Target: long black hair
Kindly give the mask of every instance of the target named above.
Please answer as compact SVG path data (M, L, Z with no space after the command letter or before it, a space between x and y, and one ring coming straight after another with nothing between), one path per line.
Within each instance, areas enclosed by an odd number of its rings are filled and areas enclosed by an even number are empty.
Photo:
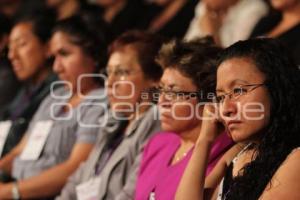
M270 121L265 131L259 144L253 147L256 155L251 162L243 167L242 173L233 179L225 199L244 200L251 200L258 199L267 185L271 180L275 172L291 152L294 149L300 146L300 73L297 66L289 56L283 46L273 39L260 38L258 39L253 39L238 42L227 48L223 53L220 62L233 58L249 58L266 77L265 84L270 96L271 102L271 106Z

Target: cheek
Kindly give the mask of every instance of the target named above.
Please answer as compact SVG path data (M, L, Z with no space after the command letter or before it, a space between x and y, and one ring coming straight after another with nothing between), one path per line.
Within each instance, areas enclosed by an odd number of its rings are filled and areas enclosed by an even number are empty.
M19 54L22 59L23 64L27 67L32 69L33 72L36 68L42 67L41 66L44 64L45 60L45 56L43 53L43 49L40 48L35 46L31 46L27 48L25 48L20 50L20 54Z
M64 67L64 71L65 75L69 78L71 82L75 83L82 74L86 73L85 70L85 65L80 62L81 61L75 58L77 57L71 57L64 59L62 62L62 66Z
M196 107L192 104L178 104L176 105L172 105L172 107L170 111L166 116L162 114L161 117L162 128L165 130L171 131L178 132L192 128L199 123L199 119L194 109Z
M189 120L195 117L194 105L190 103L186 102L181 102L183 103L176 103L172 105L172 110L171 108L172 115L174 118L184 120Z
M134 85L130 82L125 81L127 82L119 81L121 82L116 82L114 83L112 88L114 95L115 98L118 99L131 99L135 96L137 92L136 91L135 85Z
M261 131L268 125L270 116L270 110L268 100L264 101L261 101L254 103L253 102L245 104L241 104L240 106L239 113L241 118L243 122L242 124L235 127L230 131L232 137L234 141L240 141L249 140L257 138L258 134L261 134Z

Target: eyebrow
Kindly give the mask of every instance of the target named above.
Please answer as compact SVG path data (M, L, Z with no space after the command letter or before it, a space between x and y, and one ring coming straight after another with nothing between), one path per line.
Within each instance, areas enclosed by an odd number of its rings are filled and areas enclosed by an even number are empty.
M175 88L173 87L179 87L175 84L173 84L167 85L161 82L158 84L161 86L165 86L171 89Z
M7 41L10 43L16 43L24 38L20 37L16 37L18 38L10 39Z
M30 34L26 33L22 34L21 34L17 36L18 37L11 39L10 37L8 41L11 42L18 42L20 40L25 39L25 40L29 38L30 38Z
M236 79L230 83L229 86L231 87L237 84L251 84L249 82L241 79ZM224 90L220 89L216 89L216 92L224 92Z

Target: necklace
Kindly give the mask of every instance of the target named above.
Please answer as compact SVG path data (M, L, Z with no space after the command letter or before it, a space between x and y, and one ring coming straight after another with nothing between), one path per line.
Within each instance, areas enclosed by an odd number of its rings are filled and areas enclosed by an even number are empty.
M192 147L190 148L188 148L184 153L177 155L175 153L174 162L172 163L176 163L186 157L188 153Z
M181 155L175 157L175 162L177 162L184 158L184 156L185 158L188 152L186 152Z

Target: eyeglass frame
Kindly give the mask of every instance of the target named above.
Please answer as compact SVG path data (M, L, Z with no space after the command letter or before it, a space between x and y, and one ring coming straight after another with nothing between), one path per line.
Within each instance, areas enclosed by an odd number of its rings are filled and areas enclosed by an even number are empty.
M127 77L131 75L132 74L140 72L140 70L138 70L126 69L121 67L114 70L109 70L107 67L104 69L107 76L110 76L112 74L117 77L119 78L123 77Z
M237 99L241 96L247 95L250 92L260 87L265 85L265 83L262 83L258 84L249 84L241 85L238 87L233 88L231 92L222 94L223 95L216 95L215 98L214 102L220 103L224 103L224 101L227 95L231 101L231 99ZM242 87L254 87L250 89L249 90L242 94L238 94L234 95L234 90L237 89L245 89ZM220 96L224 97L223 100L218 100L219 97L222 97Z
M176 91L168 89L164 89L161 87L156 87L155 90L159 95L160 97L163 94L167 96L167 100L173 101L180 100L188 100L192 98L196 98L199 99L199 92L197 91L192 92L184 91ZM172 96L169 95L172 95L176 97L177 98L173 98ZM184 97L184 99L180 99L179 97Z

